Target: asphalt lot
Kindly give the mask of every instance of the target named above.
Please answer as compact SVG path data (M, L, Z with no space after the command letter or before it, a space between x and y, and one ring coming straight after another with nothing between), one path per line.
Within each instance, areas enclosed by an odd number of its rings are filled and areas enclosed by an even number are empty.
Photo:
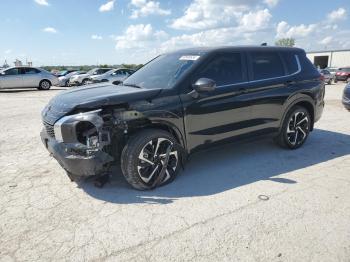
M61 260L82 261L90 260L127 261L133 260L144 261L350 261L350 113L343 108L340 100L344 84L326 86L326 107L322 118L316 125L304 147L295 151L282 150L269 139L230 145L194 155L184 170L172 184L149 192L133 191L119 175L102 189L95 188L90 180L79 184L71 183L56 161L50 157L41 142L39 135L41 128L40 112L49 99L60 91L56 89L48 91L27 90L17 91L0 91L0 118L1 122L0 147L0 261L57 261Z

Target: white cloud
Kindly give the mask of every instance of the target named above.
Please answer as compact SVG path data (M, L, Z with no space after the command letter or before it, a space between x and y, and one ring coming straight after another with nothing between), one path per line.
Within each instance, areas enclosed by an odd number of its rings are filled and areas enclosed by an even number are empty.
M283 21L281 21L277 26L277 33L276 38L293 38L306 37L308 36L316 30L317 26L317 24L313 24L307 25L302 24L297 26L290 26L287 22Z
M170 10L163 9L160 7L160 3L155 1L139 0L131 0L131 5L135 7L136 8L132 10L132 13L131 18L146 17L144 16L155 15L163 15L163 16L172 14Z
M109 1L106 3L100 6L99 11L102 12L106 12L111 11L115 8L114 7L115 0L110 0L112 1Z
M7 54L11 54L12 52L12 50L10 49L7 50L3 53Z
M123 35L115 37L116 43L116 48L119 49L138 48L142 48L140 49L146 48L152 44L154 47L157 43L157 41L163 40L167 38L167 34L163 31L155 31L150 24L138 24L136 25L130 25L126 30Z
M319 42L324 45L328 45L333 41L333 37L332 36L328 36L326 37Z
M278 4L279 0L264 0L264 3L268 5L270 8L273 7L274 7Z
M257 0L249 0L245 1L241 0L194 0L185 11L184 15L176 19L172 22L171 27L177 29L183 29L187 30L194 29L201 29L199 30L217 28L227 26L232 26L236 24L238 19L242 16L244 11L249 11L260 2Z
M40 5L48 6L50 4L46 1L48 0L35 0L36 3Z
M55 28L51 27L47 27L42 30L43 32L52 33L54 34L58 32L57 31Z
M101 40L104 38L102 36L94 34L94 35L91 36L91 39L96 40Z
M272 16L267 8L263 10L259 10L255 12L250 12L242 16L239 22L239 27L242 32L249 31L257 31L261 29L266 28Z
M255 12L249 12L242 16L238 25L233 27L227 27L211 29L191 34L185 34L173 37L164 42L159 48L159 52L164 52L182 48L197 46L218 46L227 45L250 44L258 44L265 40L268 34L269 22L272 16L267 9L259 10Z
M340 8L338 9L333 11L327 15L328 21L333 22L339 21L341 20L345 20L347 17L347 12L344 8Z

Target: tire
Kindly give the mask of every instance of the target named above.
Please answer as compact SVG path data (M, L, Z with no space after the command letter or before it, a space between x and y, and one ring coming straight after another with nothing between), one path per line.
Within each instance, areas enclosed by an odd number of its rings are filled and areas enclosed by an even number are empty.
M180 165L182 148L171 134L162 130L154 129L148 129L138 133L129 139L122 152L121 157L121 167L123 175L129 184L134 188L138 190L148 190L171 183L176 178ZM165 170L164 163L166 160L167 150L170 150L168 165ZM164 174L162 178L159 176L164 167Z
M90 79L83 79L82 83L80 84L83 85L87 85L87 84L89 80Z
M336 79L334 79L334 83L337 83L339 81Z
M305 108L301 106L296 106L290 109L285 118L279 135L275 139L278 144L282 147L292 149L296 149L302 146L305 142L310 132L312 124L312 120L309 111Z
M47 80L42 80L39 84L39 85L38 89L41 90L49 90L51 87L51 82Z

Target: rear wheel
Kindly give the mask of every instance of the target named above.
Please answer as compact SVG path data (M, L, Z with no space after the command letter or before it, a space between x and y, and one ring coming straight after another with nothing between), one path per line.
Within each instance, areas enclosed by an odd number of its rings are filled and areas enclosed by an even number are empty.
M280 133L276 139L277 142L280 146L292 149L296 149L303 145L307 138L309 134L311 127L311 119L310 114L306 108L299 106L294 106L288 113L285 119L282 127Z
M38 89L41 90L49 90L51 87L51 82L47 80L42 80L39 84L39 85Z
M82 81L82 85L87 85L89 83L89 79L85 79Z
M124 177L131 186L139 190L147 190L170 183L174 180L178 172L181 155L180 147L172 135L162 130L154 129L150 129L141 132L132 137L122 151L121 160L121 167Z

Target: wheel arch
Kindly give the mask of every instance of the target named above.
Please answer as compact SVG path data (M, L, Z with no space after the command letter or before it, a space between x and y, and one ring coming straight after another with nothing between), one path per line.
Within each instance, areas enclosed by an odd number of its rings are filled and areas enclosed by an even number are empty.
M158 129L163 130L171 134L184 149L185 149L186 144L183 136L179 129L172 123L171 123L167 121L149 121L141 128L143 129L136 128L136 130L131 134L135 134L138 133L139 130L150 129Z
M303 95L303 96L297 98L293 100L289 103L284 111L280 127L280 130L285 120L285 118L287 114L293 107L297 106L301 106L305 108L309 113L312 120L311 127L310 131L312 131L314 127L315 113L315 108L314 101L311 97L307 95Z
M40 85L43 81L47 81L51 84L49 85L52 85L52 83L49 79L45 78L44 78L40 80L39 85L40 87Z

